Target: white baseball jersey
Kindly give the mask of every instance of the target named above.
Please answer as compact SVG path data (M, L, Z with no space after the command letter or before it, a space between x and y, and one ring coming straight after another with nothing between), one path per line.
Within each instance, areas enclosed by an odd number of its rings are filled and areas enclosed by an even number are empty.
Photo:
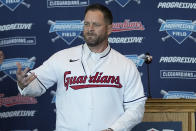
M34 80L31 84L20 92L24 95L38 96L44 93L46 89L57 83L56 100L56 113L57 117L56 124L56 131L100 131L111 127L115 131L128 131L141 121L143 117L145 101L144 91L139 73L135 65L132 61L108 46L102 53L92 53L86 44L85 44L57 52L46 61L40 67L30 72L35 72L38 79Z

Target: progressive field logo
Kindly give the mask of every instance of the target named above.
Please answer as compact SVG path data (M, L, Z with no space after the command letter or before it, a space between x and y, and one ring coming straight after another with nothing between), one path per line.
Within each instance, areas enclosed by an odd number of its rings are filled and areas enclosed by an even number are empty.
M166 31L166 32L168 35L164 37L162 37L162 41L165 42L168 38L172 38L179 44L180 44L185 40L188 38L194 40L192 41L196 42L196 38L190 35L194 32L196 32L196 21L192 22L191 20L176 20L178 19L167 20L165 21L161 19L158 19L158 22L161 23L161 27L160 27L159 31Z
M54 22L50 20L48 20L48 25L49 23L50 27L49 33L51 33L55 32L57 36L51 40L53 41L51 42L54 42L59 39L61 38L61 39L65 41L67 45L71 45L71 44L76 38L80 38L83 39L82 35L81 37L80 35L83 30L83 22L79 20L65 21L56 21Z
M22 4L23 5L28 8L30 8L31 5L26 3L26 2L23 1L25 0L0 0L1 3L0 6L1 7L5 6L12 11L14 11L18 6Z
M22 68L23 71L26 67L30 67L28 68L33 69L33 66L34 68L36 58L34 57L33 57L29 59L27 58L19 58L5 59L1 65L0 63L0 72L1 70L4 74L4 75L0 77L0 82L4 80L5 78L9 77L16 82L16 73L17 69L16 62L19 62L21 64Z
M131 55L125 55L125 56L133 61L137 67L140 66L142 66L145 61L143 58L142 59L140 54L139 56L135 54Z
M108 5L112 2L114 1L120 5L121 7L125 7L131 0L107 0L104 2ZM141 0L132 0L138 4L142 3L141 2Z

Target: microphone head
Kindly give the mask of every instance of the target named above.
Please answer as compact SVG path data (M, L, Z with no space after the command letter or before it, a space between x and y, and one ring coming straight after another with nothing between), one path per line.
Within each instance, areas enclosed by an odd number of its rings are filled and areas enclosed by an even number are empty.
M148 52L146 52L145 55L150 55L150 53Z
M145 58L146 56L145 61L146 62L144 63L149 64L152 62L152 55L151 57L150 53L146 52L148 53L145 53Z

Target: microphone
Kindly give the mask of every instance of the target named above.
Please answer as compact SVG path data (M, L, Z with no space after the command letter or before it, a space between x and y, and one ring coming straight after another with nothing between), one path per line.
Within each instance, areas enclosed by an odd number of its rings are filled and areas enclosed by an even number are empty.
M146 64L150 64L152 61L152 55L151 57L150 53L147 52L147 53L139 55L138 57L142 59L144 59Z
M150 53L147 52L147 53L139 55L138 58L144 59L146 64L147 64L147 82L148 86L147 84L148 92L148 98L152 98L151 92L150 81L150 72L149 65L152 61L152 55L151 57Z

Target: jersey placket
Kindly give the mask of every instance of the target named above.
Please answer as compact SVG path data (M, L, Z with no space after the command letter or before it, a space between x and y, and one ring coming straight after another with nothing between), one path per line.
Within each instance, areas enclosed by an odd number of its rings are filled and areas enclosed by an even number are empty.
M88 56L89 57L84 57L83 61L84 67L86 71L88 78L93 75L94 75L97 70L98 72L98 70L104 63L105 56L104 58L99 58L102 57L98 54L94 53L91 52ZM89 131L93 131L93 124L95 123L92 123L93 116L94 112L93 114L94 108L94 103L95 105L93 98L94 100L94 88L89 88L87 94L89 98L88 101L89 99L89 114L88 129Z

